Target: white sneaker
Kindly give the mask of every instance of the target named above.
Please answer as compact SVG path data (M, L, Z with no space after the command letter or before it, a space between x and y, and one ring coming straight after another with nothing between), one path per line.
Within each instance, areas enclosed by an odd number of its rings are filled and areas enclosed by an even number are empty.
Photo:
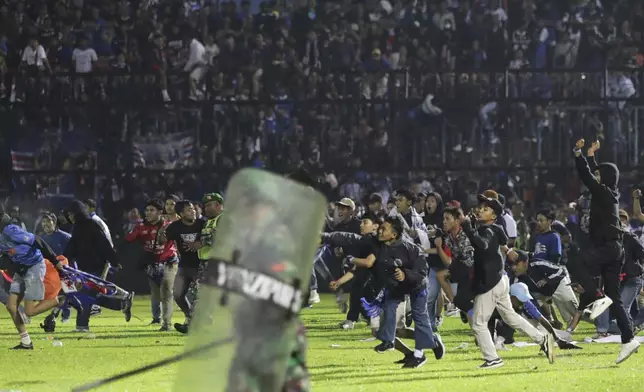
M317 291L318 290L312 290L310 291L309 304L315 304L320 303L320 297Z
M355 325L355 322L348 320L346 320L339 324L340 328L344 329L345 330L350 330L354 329Z
M622 344L621 349L616 361L616 364L619 364L629 358L632 354L637 352L639 347L640 347L640 343L635 339L633 339L629 342L624 344Z
M608 309L613 302L609 297L603 297L593 302L591 309L590 320L593 321L598 317L605 311Z

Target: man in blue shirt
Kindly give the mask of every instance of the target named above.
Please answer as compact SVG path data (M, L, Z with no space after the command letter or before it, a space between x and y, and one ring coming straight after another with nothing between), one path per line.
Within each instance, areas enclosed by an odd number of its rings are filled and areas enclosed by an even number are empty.
M57 217L53 214L49 213L42 216L41 222L43 233L41 237L52 249L57 254L63 254L64 251L71 237L70 234L57 228Z
M70 241L71 235L64 231L60 230L57 226L57 219L56 215L52 213L42 215L41 222L43 233L41 237L52 249L57 254L62 254ZM60 308L62 312L62 322L65 323L69 322L71 315L71 310L69 306L65 306ZM53 311L57 314L57 310Z
M534 245L533 250L535 259L548 261L554 264L560 264L562 256L562 245L560 236L552 228L552 224L555 219L554 213L550 211L540 211L537 215L537 229L538 233L534 238Z

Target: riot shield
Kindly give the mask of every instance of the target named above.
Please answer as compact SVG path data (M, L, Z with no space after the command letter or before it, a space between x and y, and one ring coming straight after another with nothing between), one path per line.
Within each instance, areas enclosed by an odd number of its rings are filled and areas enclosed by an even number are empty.
M219 221L211 256L200 284L197 301L186 347L189 352L212 343L231 341L183 362L179 367L174 391L189 392L281 392L284 380L287 362L296 344L296 326L294 318L302 305L302 294L308 287L315 253L323 223L326 203L324 197L316 191L287 179L256 169L244 169L233 176L227 188L225 210Z

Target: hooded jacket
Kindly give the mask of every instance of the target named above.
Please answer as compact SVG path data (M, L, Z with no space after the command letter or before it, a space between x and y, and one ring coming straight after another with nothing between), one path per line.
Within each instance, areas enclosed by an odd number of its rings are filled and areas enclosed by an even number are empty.
M625 253L625 262L622 271L624 274L624 281L633 278L641 277L644 272L644 246L640 243L635 235L629 231L624 234L623 242Z
M616 241L621 241L623 234L618 214L619 204L619 192L617 187L619 179L619 170L616 165L609 163L603 163L597 166L593 157L588 160L582 154L576 158L576 167L581 180L591 193L591 198L589 224L589 236L591 241L594 246L600 246L604 244ZM593 170L598 170L600 174L601 183L597 181L593 174Z
M423 219L426 226L435 225L440 228L442 227L443 218L444 204L442 197L439 193L435 192L430 192L426 197L432 197L436 200L437 204L436 210L431 214L425 205L424 210L424 214Z
M74 224L70 239L63 254L68 260L76 262L81 270L89 272L100 272L103 268L106 261L114 265L119 265L118 257L107 238L103 230L99 224L91 218L86 206L80 200L74 200L65 212L68 217L70 213L74 213Z

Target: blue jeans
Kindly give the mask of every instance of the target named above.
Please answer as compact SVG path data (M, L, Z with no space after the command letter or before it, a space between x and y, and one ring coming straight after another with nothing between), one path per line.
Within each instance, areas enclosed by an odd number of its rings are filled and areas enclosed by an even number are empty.
M436 347L433 330L429 322L429 318L427 310L427 290L425 290L415 295L410 295L411 307L414 324L414 331L415 349L430 349ZM388 298L385 294L385 300L383 304L383 312L381 316L380 325L377 335L378 339L384 342L394 342L396 329L396 309L402 300L398 299Z
M431 268L428 275L428 284L427 307L430 324L433 328L433 329L437 329L436 316L436 304L439 296L441 292L441 287L439 282L437 278L437 274L435 269Z
M642 279L638 277L639 278L631 278L626 281L622 281L620 289L620 297L627 314L630 314L630 309L633 303L637 298L642 288L643 283ZM599 333L606 333L610 332L619 334L620 332L616 323L610 323L610 317L609 310L607 310L599 316L595 321L596 331ZM641 310L636 320L644 318ZM634 321L632 325L637 325Z
M154 320L160 320L161 318L161 304L160 300L155 298L151 298L151 308L152 316Z

